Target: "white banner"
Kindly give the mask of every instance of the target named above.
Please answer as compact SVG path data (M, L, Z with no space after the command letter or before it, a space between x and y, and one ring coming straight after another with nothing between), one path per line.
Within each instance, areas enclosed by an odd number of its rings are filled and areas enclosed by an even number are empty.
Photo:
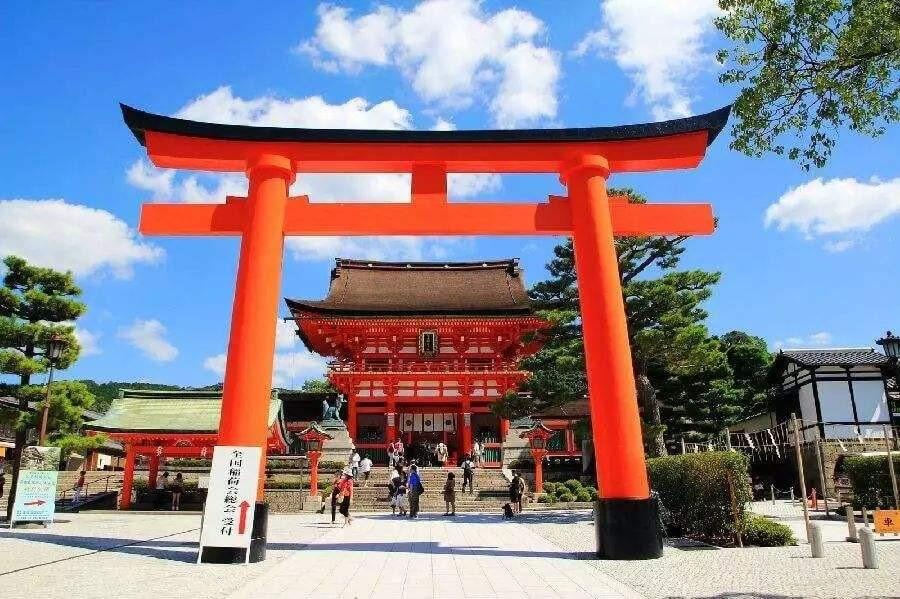
M11 522L52 522L54 517L60 455L61 450L57 447L49 447L31 446L24 449L22 455L17 490L11 518Z
M241 547L249 549L256 501L261 453L260 447L216 446L214 450L200 540L201 550L203 546L218 547Z

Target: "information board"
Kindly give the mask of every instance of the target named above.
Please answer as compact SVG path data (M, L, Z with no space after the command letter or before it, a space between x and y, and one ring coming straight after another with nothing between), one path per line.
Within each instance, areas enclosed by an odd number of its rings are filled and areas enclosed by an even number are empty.
M54 518L60 454L60 448L32 446L23 450L15 500L13 506L11 522L52 522Z
M200 540L201 552L203 547L236 547L249 549L256 501L261 453L260 447L216 446L214 450Z

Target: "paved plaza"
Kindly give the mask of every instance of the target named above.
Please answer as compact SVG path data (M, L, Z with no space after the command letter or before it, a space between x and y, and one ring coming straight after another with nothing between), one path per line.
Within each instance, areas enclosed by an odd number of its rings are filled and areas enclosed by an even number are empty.
M517 598L642 597L766 598L833 597L900 597L900 541L887 536L878 541L880 570L862 570L858 546L842 541L847 526L840 522L825 522L826 558L813 560L806 545L788 548L720 549L694 544L670 542L663 559L637 562L609 562L592 559L594 533L591 513L585 511L529 513L510 523L493 514L470 514L449 518L426 514L414 521L379 514L359 516L350 528L333 527L318 515L272 515L266 562L248 565L195 565L200 520L197 515L163 513L143 514L101 513L67 514L49 529L0 529L0 597L157 598L179 597L202 598L345 597L513 597ZM771 508L799 531L802 527L790 505Z

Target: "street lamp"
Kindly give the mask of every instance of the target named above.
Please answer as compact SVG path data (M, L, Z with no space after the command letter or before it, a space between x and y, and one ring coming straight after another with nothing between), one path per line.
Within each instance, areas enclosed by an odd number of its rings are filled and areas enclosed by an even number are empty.
M546 426L539 420L535 420L532 427L520 434L520 438L524 438L528 439L535 466L535 493L543 493L543 474L542 469L543 463L543 458L547 455L547 451L546 447L548 439L553 435L554 431Z
M900 359L900 336L895 336L891 331L887 331L884 336L875 342L883 348L885 355L896 359Z
M334 438L318 426L314 421L309 427L298 433L298 437L302 440L306 442L307 449L307 453L310 463L310 497L318 497L318 462L322 453L322 449L325 439L326 441Z
M55 364L59 359L67 344L66 340L57 333L53 333L49 340L44 354L49 363L49 373L46 388L45 398L42 412L39 441L39 445L44 446L46 439L46 434L49 415L50 401L50 395L53 377L53 369Z

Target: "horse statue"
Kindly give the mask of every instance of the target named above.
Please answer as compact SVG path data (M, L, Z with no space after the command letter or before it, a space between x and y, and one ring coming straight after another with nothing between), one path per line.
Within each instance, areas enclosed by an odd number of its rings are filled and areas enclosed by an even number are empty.
M342 395L338 395L334 406L329 406L327 399L323 399L322 407L323 411L322 416L322 421L324 422L329 420L342 422L340 415L340 409L345 402Z

